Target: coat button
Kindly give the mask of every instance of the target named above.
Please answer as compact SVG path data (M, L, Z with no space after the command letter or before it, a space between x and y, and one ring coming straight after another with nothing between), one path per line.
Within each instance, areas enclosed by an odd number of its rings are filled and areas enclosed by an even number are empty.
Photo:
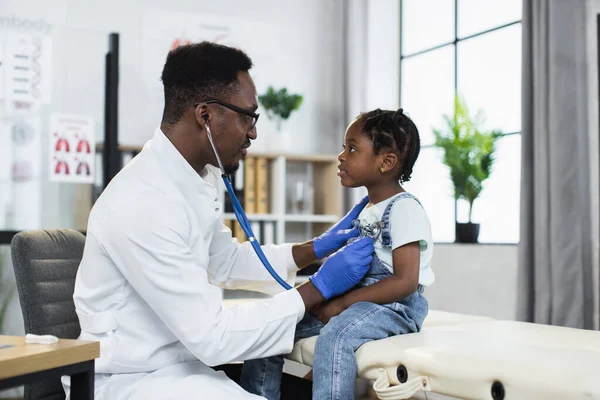
M215 208L215 211L218 212L221 210L219 208Z

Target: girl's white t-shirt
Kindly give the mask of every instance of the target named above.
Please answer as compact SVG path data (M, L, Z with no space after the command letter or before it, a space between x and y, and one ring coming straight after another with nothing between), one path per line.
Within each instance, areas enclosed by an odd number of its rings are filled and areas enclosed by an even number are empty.
M419 284L427 287L435 282L435 276L431 267L431 262L433 251L433 244L430 221L423 207L413 198L407 197L397 200L392 207L389 217L391 240L391 249L383 246L381 234L374 243L375 253L387 268L393 273L393 262L392 251L403 245L418 241L420 245L420 261ZM374 223L382 220L383 214L387 206L395 196L366 208L360 213L359 218L361 225Z

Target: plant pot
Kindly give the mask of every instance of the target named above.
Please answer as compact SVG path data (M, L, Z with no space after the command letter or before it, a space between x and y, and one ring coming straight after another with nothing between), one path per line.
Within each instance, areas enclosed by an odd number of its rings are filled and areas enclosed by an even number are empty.
M265 147L268 152L283 153L294 153L296 149L297 145L292 134L288 131L284 130L278 131L269 131L265 138Z
M456 237L455 241L458 243L477 243L480 230L480 224L476 223L460 223L456 222L455 227L455 233Z

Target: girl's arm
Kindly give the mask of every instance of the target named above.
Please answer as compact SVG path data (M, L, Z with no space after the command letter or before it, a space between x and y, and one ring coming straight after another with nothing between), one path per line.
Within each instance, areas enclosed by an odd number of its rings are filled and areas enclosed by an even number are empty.
M418 286L420 263L420 249L419 242L417 241L399 247L393 250L393 261L394 275L386 278L370 286L350 291L344 295L334 299L325 304L314 313L325 323L332 317L338 314L355 303L362 301L371 302L379 304L385 304L401 300L413 293L417 290Z

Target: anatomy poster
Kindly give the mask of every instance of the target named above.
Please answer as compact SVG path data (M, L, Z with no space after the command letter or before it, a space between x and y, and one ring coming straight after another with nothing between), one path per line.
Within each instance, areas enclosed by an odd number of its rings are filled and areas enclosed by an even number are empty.
M95 179L94 165L95 161L94 130L94 123L93 118L87 116L60 114L51 115L49 145L50 154L49 161L49 180L75 183L93 183Z
M21 108L30 110L42 104L51 103L52 51L52 41L50 37L16 32L11 32L5 36L3 45L4 49L3 60L4 79L3 90L4 97L9 107Z

